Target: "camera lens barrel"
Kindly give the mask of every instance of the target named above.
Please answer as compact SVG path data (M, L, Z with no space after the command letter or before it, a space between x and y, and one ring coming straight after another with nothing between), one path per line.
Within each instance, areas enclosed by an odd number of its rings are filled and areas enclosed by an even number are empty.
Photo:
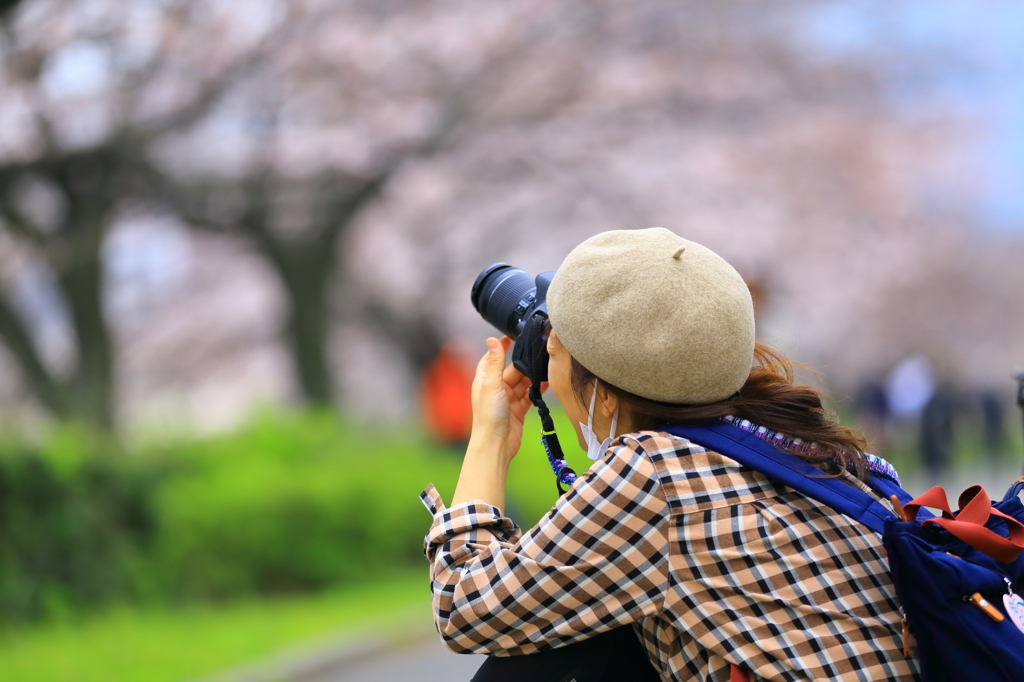
M471 301L476 309L487 322L513 339L519 334L523 317L536 299L536 284L534 278L522 270L503 263L497 263L484 270L478 277L472 289Z

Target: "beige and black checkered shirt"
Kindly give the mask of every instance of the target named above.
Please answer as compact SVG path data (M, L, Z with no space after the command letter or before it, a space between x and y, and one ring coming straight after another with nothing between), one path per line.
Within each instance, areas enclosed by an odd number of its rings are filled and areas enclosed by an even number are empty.
M430 561L435 622L447 648L457 652L523 654L566 644L621 625L632 623L663 679L728 682L731 662L764 680L913 680L917 673L917 662L903 658L900 618L879 535L733 460L667 433L641 432L619 437L608 451L535 527L523 533L495 507L477 501L446 509L432 485L421 496L435 518L424 543Z

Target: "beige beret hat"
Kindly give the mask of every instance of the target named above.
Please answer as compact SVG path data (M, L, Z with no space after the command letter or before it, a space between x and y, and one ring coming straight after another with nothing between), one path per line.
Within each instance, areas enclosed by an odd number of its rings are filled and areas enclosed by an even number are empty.
M702 404L726 399L742 387L752 367L755 329L752 300L748 288L736 270L711 250L660 227L639 230L618 230L601 233L583 242L571 252L557 271L546 295L551 326L568 352L598 377L619 388L645 398L671 403Z

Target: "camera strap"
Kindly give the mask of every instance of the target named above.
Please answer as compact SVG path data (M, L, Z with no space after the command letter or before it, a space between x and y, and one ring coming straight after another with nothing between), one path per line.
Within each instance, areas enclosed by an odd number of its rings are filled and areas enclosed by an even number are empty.
M575 471L569 467L557 436L549 409L544 401L538 383L530 385L529 394L530 400L537 409L541 420L541 440L546 452L549 463L556 478L556 487L560 496L566 492L562 485L571 486L577 478Z

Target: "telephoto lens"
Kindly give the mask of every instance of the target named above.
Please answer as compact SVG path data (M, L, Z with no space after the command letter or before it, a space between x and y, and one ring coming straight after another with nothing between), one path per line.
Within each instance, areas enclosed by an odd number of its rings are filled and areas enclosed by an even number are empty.
M522 270L505 263L496 263L483 270L477 278L472 289L471 300L475 308L487 322L515 341L512 351L512 360L515 367L538 385L547 379L546 329L548 320L546 304L546 293L555 272L542 272L534 278Z
M504 263L497 263L485 269L477 278L473 286L471 297L473 305L485 320L500 331L514 340L521 331L524 316L536 300L536 284L534 279L524 271Z

